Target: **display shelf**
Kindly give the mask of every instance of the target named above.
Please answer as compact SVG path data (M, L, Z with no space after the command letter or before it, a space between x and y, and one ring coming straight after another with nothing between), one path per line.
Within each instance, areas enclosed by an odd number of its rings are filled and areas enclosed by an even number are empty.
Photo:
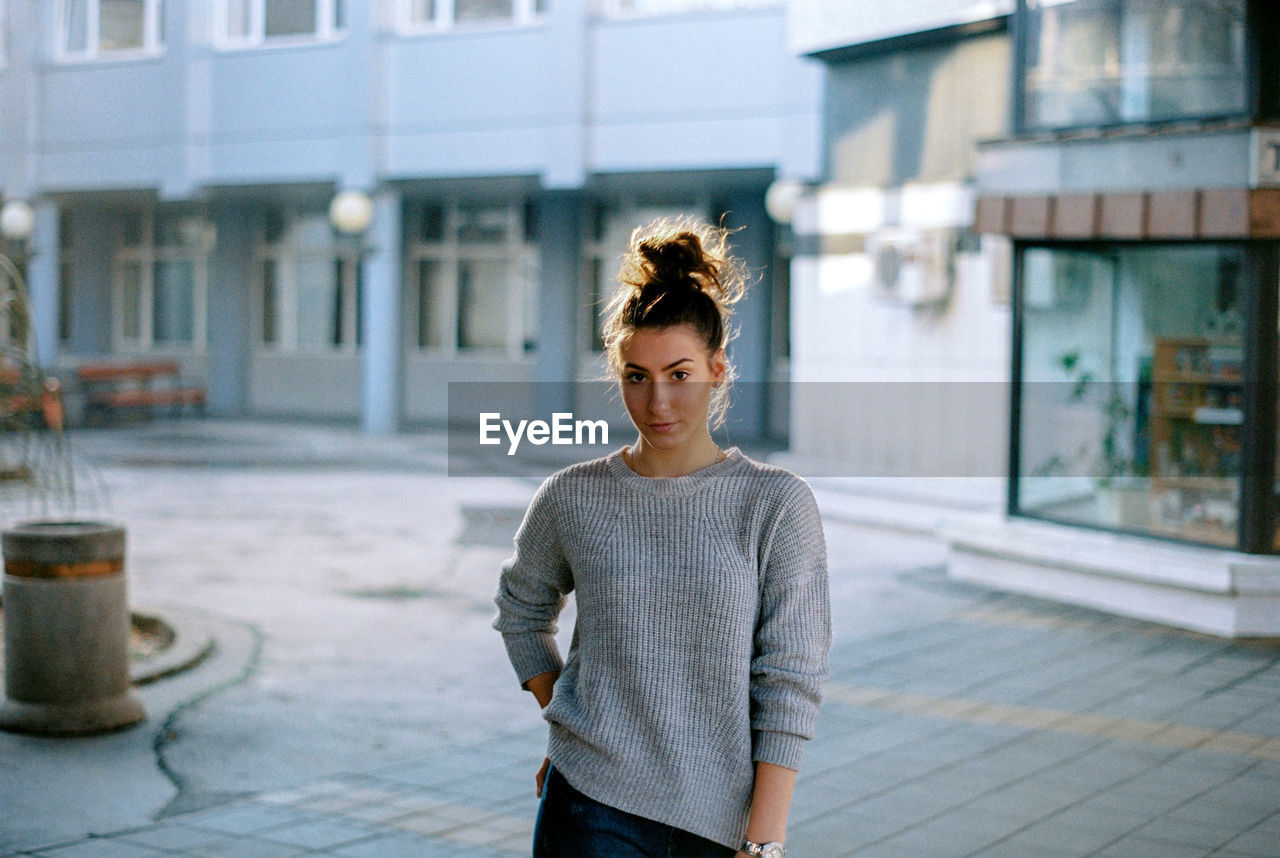
M1220 545L1235 545L1238 515L1241 465L1240 429L1243 403L1243 351L1238 341L1216 341L1201 337L1169 337L1157 339L1151 375L1153 400L1149 420L1153 529L1178 537Z

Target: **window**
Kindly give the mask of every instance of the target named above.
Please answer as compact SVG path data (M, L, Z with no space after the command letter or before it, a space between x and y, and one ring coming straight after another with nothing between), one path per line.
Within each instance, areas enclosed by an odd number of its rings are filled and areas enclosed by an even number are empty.
M493 24L507 24L526 25L533 22L546 11L547 0L402 0L402 18L406 29L413 31L436 29L448 29L461 26Z
M1243 249L1236 245L1107 246L1066 248L1028 247L1021 252L1021 339L1016 498L1019 512L1053 520L1125 530L1227 547L1237 546L1242 474L1248 466L1241 457L1244 382Z
M598 0L599 13L607 17L653 16L679 14L698 12L754 8L777 7L785 5L783 0Z
M163 22L164 0L61 0L59 8L59 30L58 55L64 59L93 59L108 55L154 54L160 51L164 41Z
M583 255L585 292L582 304L585 310L585 318L581 320L582 327L591 332L591 351L603 352L602 330L605 319L605 310L618 285L617 275L634 229L659 218L686 215L705 220L707 207L693 201L683 204L647 204L628 201L609 205L599 205L591 213Z
M251 47L277 41L323 41L333 39L344 27L344 0L218 0L215 8L217 41L221 46L234 48Z
M192 214L155 214L133 210L122 215L113 267L114 291L114 340L118 349L190 352L203 352L205 338L208 261L213 242L212 225L202 217Z
M272 209L265 218L257 256L257 345L262 350L286 353L353 353L359 347L363 290L357 249L337 243L325 212L319 211L286 212Z
M1092 126L1243 114L1247 106L1245 0L1025 0L1022 81L1023 86L1022 125L1028 129Z
M417 206L407 260L411 274L412 316L418 349L450 356L460 353L504 354L515 359L536 348L537 328L538 256L532 207L523 204L478 202L430 203Z

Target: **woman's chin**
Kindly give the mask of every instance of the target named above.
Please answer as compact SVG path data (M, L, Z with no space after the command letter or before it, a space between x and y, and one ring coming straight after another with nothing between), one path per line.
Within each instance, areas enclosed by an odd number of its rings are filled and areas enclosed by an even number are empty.
M647 430L641 433L650 447L660 450L671 450L680 448L684 443L683 433L673 432L656 432L652 430Z

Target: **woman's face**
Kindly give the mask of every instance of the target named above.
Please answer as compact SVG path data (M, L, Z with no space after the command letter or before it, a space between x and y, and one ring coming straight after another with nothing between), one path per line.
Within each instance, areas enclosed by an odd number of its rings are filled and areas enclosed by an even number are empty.
M620 384L626 408L631 419L648 444L658 449L671 450L708 435L707 422L713 383L723 381L725 371L724 348L709 356L705 346L691 324L683 324L661 329L641 329L634 332L620 348L621 373Z

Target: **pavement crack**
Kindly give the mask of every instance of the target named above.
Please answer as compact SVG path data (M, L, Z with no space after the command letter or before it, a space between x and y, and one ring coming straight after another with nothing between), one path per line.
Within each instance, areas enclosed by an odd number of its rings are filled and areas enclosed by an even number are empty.
M214 696L237 686L249 679L260 664L265 639L260 629L250 624L243 624L253 639L250 656L236 674L206 689L175 707L167 716L154 735L152 746L157 768L173 785L177 793L156 816L160 819L223 804L243 797L248 793L199 790L189 780L166 759L166 750L169 744L182 736L177 724L182 715ZM205 660L217 657L218 645L215 640Z

